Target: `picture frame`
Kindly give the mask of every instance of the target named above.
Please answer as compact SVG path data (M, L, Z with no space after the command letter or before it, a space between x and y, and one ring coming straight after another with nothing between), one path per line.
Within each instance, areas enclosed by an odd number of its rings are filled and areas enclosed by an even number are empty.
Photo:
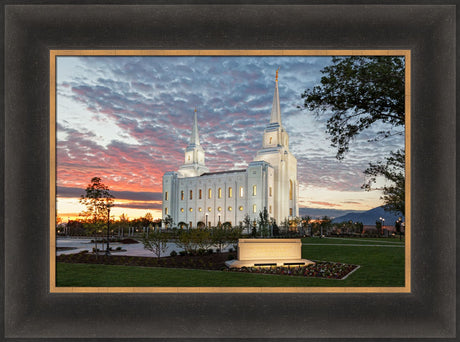
M5 144L4 261L3 302L5 315L3 336L7 338L66 339L77 338L92 339L107 338L125 340L144 338L229 338L316 339L337 337L362 338L384 337L393 338L420 337L446 338L455 336L455 189L452 185L455 175L455 75L455 6L331 5L187 5L6 5L5 10ZM399 48L411 50L412 65L411 204L413 234L411 238L412 283L410 293L398 294L334 293L284 294L237 293L49 293L49 261L49 166L54 160L49 154L49 49L56 49L246 49L297 48L305 46L314 49L354 49ZM441 235L428 228L434 225L444 227Z

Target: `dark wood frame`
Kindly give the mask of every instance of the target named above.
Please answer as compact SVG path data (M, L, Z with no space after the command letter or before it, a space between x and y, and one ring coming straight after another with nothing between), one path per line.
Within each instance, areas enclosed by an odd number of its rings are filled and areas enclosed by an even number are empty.
M456 212L455 165L456 133L455 129L456 81L455 56L455 7L444 5L419 6L413 5L343 5L221 5L115 5L41 6L36 4L16 5L4 5L5 96L4 157L4 230L2 256L4 271L2 305L4 309L1 336L6 339L33 338L40 340L82 338L87 339L135 340L142 338L270 338L282 340L294 338L315 340L328 337L355 338L391 337L395 338L416 337L446 338L456 336L456 286L455 271L456 253L455 228ZM171 294L93 293L63 294L49 293L49 167L51 159L49 153L49 49L79 49L410 49L412 57L412 131L411 140L412 256L412 292L408 294L341 294L336 293L282 294L209 294L203 293Z

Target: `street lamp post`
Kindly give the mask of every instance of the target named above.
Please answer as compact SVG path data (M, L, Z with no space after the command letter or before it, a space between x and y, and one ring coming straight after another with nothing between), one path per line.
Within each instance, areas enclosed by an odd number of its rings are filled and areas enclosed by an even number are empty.
M106 251L105 255L108 256L110 255L109 248L109 240L110 224L110 206L108 209L108 214L107 231L107 242Z
M385 219L381 217L380 216L381 226L381 231L383 235L383 231Z

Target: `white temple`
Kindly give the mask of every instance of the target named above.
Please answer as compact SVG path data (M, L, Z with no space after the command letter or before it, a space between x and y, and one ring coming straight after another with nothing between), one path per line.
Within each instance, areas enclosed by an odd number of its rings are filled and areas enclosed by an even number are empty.
M228 222L233 226L243 225L244 217L248 214L251 220L257 220L259 213L266 208L270 217L275 219L278 225L285 220L299 215L298 202L297 161L289 150L289 137L281 122L281 112L280 108L277 71L270 121L264 131L262 149L258 151L256 156L246 169L212 172L205 166L205 152L200 144L198 129L197 113L196 109L189 146L185 150L185 162L177 171L166 172L163 177L163 191L162 214L163 220L168 214L172 218L175 224L184 223L190 227L205 226L214 226Z

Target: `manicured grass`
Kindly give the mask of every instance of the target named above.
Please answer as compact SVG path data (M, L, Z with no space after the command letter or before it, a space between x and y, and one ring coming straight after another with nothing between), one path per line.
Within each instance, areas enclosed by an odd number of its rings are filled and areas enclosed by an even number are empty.
M78 264L71 264L57 263L56 284L59 287L63 286L80 287L92 286L97 287L133 287L137 286L158 287L218 287L222 286L231 287L296 287L313 286L336 287L382 287L389 286L393 287L404 286L404 247L372 247L372 244L381 245L378 238L362 242L357 239L330 239L309 238L303 239L303 243L315 243L315 245L303 245L302 250L302 257L311 260L329 261L360 265L360 268L344 280L323 279L300 277L254 274L216 271L126 266ZM367 246L345 246L351 244L359 244Z

